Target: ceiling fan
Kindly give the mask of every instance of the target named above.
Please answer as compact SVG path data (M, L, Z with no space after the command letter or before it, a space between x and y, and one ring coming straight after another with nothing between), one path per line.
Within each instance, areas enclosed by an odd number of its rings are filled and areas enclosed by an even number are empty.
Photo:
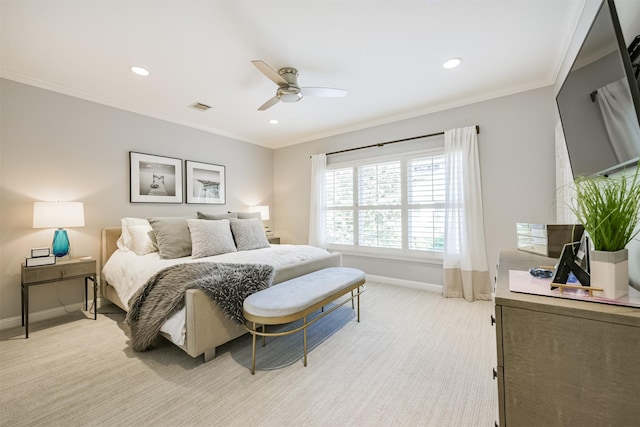
M285 102L296 102L302 99L304 95L308 96L327 97L342 97L347 95L348 90L322 87L300 87L297 82L298 72L295 68L289 67L282 68L277 71L261 60L253 60L252 63L268 78L278 85L277 94L257 109L263 111L271 107L280 101Z

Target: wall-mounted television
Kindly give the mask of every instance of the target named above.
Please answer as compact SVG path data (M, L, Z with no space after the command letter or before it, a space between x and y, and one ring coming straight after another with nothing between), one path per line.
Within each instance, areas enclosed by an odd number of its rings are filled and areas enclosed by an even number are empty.
M633 22L626 26L626 42L614 0L604 0L578 53L572 67L556 97L574 178L580 176L606 175L626 167L635 165L640 160L640 22Z

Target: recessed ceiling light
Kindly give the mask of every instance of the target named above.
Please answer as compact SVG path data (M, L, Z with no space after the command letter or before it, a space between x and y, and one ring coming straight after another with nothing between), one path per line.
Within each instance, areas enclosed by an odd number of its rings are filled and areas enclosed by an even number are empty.
M150 74L148 70L142 67L136 66L132 66L131 69L132 72L139 75L143 76L147 76Z
M275 124L279 124L279 121L276 119L273 119L269 120L269 123L275 125Z
M443 64L443 68L448 69L454 68L458 66L462 63L462 59L460 58L452 58L448 60Z

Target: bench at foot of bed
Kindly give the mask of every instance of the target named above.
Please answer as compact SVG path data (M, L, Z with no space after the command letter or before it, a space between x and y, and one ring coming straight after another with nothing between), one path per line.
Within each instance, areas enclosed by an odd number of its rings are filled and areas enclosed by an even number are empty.
M243 301L243 314L248 323L244 326L252 335L252 364L251 373L255 375L256 343L256 336L263 336L263 345L266 336L283 336L303 330L303 363L307 366L307 327L351 300L354 309L354 299L357 303L357 321L360 322L360 294L364 291L365 273L357 269L342 267L334 267L320 270L284 282L251 295ZM292 330L272 333L266 332L266 325L277 325L293 322L303 318L303 325ZM351 292L351 297L318 316L307 322L308 315L343 296Z

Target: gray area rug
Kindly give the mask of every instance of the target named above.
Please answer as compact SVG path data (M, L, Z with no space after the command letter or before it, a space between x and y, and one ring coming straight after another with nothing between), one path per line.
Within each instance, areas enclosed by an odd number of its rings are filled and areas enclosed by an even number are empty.
M251 338L245 335L219 348L215 359L205 364L167 342L145 353L136 353L131 350L124 313L112 306L101 307L97 322L80 311L55 320L30 324L30 337L25 341L22 327L0 332L0 426L119 426L123 425L158 426L489 426L497 419L497 386L490 373L496 363L495 329L489 323L494 304L485 301L467 302L461 299L445 299L433 292L369 282L361 298L361 323L356 323L355 314L348 303L312 326L308 330L308 367L302 365L302 334L268 339L266 347L258 347L256 375L251 375Z

